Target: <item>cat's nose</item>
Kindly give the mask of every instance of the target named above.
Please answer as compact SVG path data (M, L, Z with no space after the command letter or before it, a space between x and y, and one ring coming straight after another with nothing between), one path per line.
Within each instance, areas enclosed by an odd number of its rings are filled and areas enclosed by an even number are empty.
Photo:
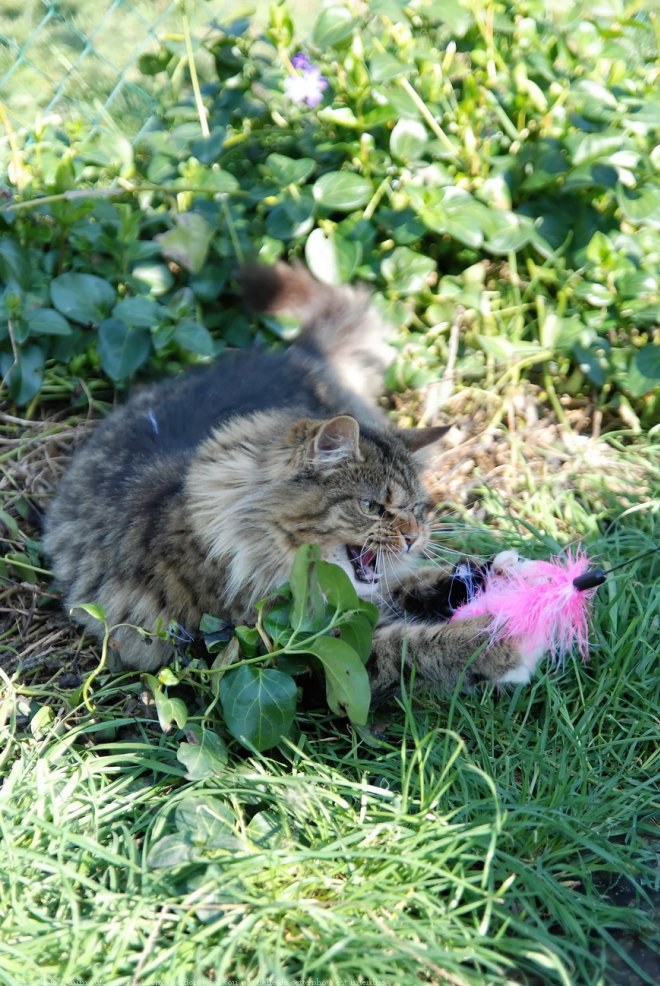
M410 551L417 540L417 534L407 533L402 535L406 546L406 552Z

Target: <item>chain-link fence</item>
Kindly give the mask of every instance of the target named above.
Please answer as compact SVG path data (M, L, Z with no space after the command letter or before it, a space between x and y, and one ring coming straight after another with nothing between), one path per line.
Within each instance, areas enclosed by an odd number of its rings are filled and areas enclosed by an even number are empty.
M4 0L0 7L0 100L5 124L13 129L32 128L37 120L53 113L84 118L94 128L102 124L115 125L128 137L135 135L153 110L158 86L157 79L140 71L140 60L164 44L185 57L183 32L184 16L194 34L213 22L227 20L238 8L233 0Z

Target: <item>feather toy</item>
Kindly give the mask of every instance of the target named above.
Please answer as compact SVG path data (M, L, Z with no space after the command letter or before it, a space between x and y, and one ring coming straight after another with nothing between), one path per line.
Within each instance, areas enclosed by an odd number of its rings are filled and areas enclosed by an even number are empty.
M556 661L563 659L576 642L583 660L587 659L589 650L588 631L589 604L598 586L604 581L606 573L599 569L589 569L589 563L584 553L567 551L564 557L545 561L534 561L519 559L516 552L506 550L496 557L483 587L466 603L456 609L451 620L461 620L487 614L493 619L487 631L493 641L513 637L519 638L521 652L539 655L549 651Z

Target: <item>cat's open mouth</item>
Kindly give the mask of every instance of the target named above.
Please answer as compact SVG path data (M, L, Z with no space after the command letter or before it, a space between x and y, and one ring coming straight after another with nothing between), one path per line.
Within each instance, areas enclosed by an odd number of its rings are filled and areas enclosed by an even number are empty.
M347 545L346 548L349 559L353 567L357 581L368 583L373 583L378 580L379 576L376 568L377 554L369 549L351 545Z

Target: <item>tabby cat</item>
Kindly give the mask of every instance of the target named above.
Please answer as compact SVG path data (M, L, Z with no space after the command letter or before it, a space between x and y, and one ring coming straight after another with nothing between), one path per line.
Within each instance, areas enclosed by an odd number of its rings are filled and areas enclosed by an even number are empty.
M111 624L130 624L148 629L173 621L194 634L205 611L243 623L255 619L254 604L288 578L296 548L305 541L319 545L324 559L342 567L361 596L379 605L383 616L376 630L369 668L376 699L397 690L403 661L415 665L417 685L452 688L462 673L467 681L528 682L538 655L523 655L510 640L484 647L483 620L447 623L453 610L484 575L480 567L469 562L450 574L418 560L429 539L429 503L419 478L418 449L437 439L444 429L395 430L375 403L390 353L382 338L383 326L364 288L332 287L317 282L302 268L279 264L273 267L250 266L243 274L244 295L256 311L297 315L303 328L295 343L283 352L226 352L216 363L142 389L107 418L75 456L46 517L45 545L69 607L92 602L102 605ZM153 670L172 657L173 642L156 638L150 641L132 628L122 627L113 634L114 666ZM73 616L97 634L99 624L80 609Z

